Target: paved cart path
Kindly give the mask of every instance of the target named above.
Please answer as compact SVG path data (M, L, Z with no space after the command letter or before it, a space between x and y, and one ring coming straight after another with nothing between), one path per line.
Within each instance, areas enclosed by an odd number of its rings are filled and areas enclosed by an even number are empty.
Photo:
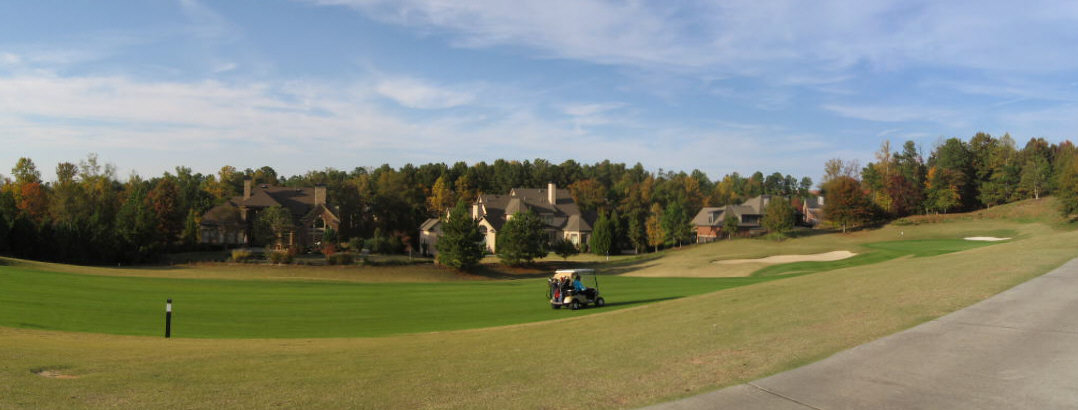
M1078 408L1078 258L1052 271L972 306L910 329L836 354L822 361L746 384L650 407L657 409L882 409L935 408L958 409Z

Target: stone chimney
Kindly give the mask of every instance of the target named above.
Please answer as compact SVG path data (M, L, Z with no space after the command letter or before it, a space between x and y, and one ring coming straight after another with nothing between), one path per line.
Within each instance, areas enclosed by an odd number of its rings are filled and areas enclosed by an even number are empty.
M557 196L556 191L556 185L553 183L548 183L548 202L552 205L556 205Z
M317 184L314 189L315 201L315 205L321 205L326 206L326 188L324 184Z
M244 200L246 200L250 198L252 194L252 188L253 180L249 177L245 177L244 180L244 191L243 196Z

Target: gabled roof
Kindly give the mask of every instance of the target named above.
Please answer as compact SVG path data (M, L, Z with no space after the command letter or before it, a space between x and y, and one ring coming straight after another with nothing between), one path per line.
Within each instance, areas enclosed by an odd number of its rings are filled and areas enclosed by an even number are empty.
M228 202L212 209L203 216L203 226L218 223L219 217L215 215L225 212L217 209L222 207L226 208L231 207L238 221L239 208L243 207L256 210L277 206L281 206L289 211L294 221L299 221L309 217L313 214L326 213L333 222L339 223L339 219L332 210L328 209L324 204L318 204L316 200L315 189L311 187L297 188L262 185L252 188L250 197L246 199L241 195L231 198Z
M261 189L255 190L253 189L250 198L245 199L241 196L233 198L233 201L237 202L241 205L250 208L266 208L274 206L281 206L282 204L269 195L266 191ZM235 201L238 197L239 201Z
M242 225L243 222L240 216L238 208L230 201L212 208L205 213L202 218L200 224L207 226L233 226Z
M693 226L721 226L728 215L732 215L738 218L741 226L748 226L752 224L745 224L743 216L748 215L753 215L762 216L767 205L771 199L771 195L762 195L746 200L740 205L729 205L722 207L705 207L700 210L692 220Z
M530 210L543 217L550 227L562 230L570 230L591 231L591 225L596 217L592 214L582 214L578 207L567 189L555 189L555 204L550 203L547 189L513 188L508 195L479 195L476 205L480 205L479 218L486 221L496 230L500 230L506 220L506 216Z
M722 224L725 217L725 211L729 206L725 207L705 207L700 210L692 220L692 224L696 226L718 226Z
M436 225L440 223L440 219L438 218L429 218L421 225L420 230L423 231L429 231L433 229Z
M299 220L308 221L313 220L319 216L327 216L329 217L327 222L331 222L337 224L341 223L335 214L333 214L325 205L319 204L311 208L309 212Z

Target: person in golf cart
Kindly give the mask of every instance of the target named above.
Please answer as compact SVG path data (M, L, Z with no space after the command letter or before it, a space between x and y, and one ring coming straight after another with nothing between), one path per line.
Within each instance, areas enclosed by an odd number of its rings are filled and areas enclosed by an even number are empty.
M586 287L581 282L579 273L573 273L573 279L572 284L574 292L584 293L589 300L595 299L595 289Z

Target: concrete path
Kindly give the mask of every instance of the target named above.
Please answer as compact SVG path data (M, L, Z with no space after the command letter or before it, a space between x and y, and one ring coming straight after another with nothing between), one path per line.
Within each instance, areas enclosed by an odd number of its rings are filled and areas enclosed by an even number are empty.
M972 306L902 332L836 354L822 361L746 384L651 407L655 409L917 409L1047 409L1078 408L1078 258L1055 270Z

